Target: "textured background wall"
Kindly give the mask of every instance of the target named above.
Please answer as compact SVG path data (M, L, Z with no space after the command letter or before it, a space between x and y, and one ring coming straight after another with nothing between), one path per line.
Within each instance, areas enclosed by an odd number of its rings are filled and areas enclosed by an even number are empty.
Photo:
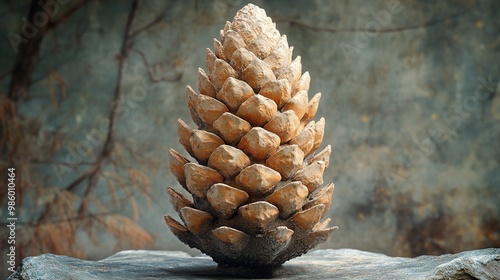
M304 71L309 71L312 79L309 95L322 91L322 101L317 115L327 119L324 145L333 145L332 161L324 179L336 185L332 207L328 214L339 228L322 248L354 248L401 256L455 252L477 248L500 246L500 31L500 3L494 0L434 1L378 1L256 1L252 2L265 9L294 48L294 54L302 57ZM204 67L205 48L212 47L212 39L247 1L217 1L146 1L138 8L134 30L146 25L146 29L134 36L123 79L123 102L117 122L116 145L110 158L105 161L92 194L103 201L90 206L90 213L100 213L111 207L127 217L139 216L135 221L155 239L147 248L174 250L189 250L168 231L162 220L163 213L174 214L164 190L167 185L181 189L168 171L168 148L182 149L176 138L176 119L190 120L183 91L187 84L196 86L197 67ZM24 170L28 188L40 187L38 194L27 199L17 213L20 221L28 221L39 214L54 197L54 191L66 187L89 169L101 150L107 132L105 122L109 116L117 79L117 64L130 2L90 1L57 26L45 33L27 96L16 101L17 117L27 129L22 139L28 138L42 146L57 136L58 142L47 154L33 149L12 155L2 146L2 167L21 162L30 163ZM0 52L1 96L7 96L15 63L15 54L12 43L13 33L22 35L23 19L28 13L29 4L3 0L0 6ZM90 245L89 237L78 230L75 242L85 247L85 256L92 258L107 256L114 250L129 248L109 234L101 234L98 244ZM115 206L108 182L120 183L111 176L123 177L132 194L122 189L117 195L135 198L138 208L127 198ZM76 1L61 2L59 14L65 11ZM82 196L85 183L72 189L77 196ZM24 224L17 232L28 231L30 224ZM160 81L154 82L148 75L148 69ZM6 216L4 195L1 216ZM11 147L16 142L9 137Z

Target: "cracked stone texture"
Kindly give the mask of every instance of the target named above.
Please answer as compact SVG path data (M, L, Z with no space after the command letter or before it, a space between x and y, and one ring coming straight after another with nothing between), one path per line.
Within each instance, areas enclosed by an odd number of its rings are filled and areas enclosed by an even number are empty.
M385 11L390 0L358 1L256 1L252 2L265 9L294 48L294 57L301 54L304 71L309 71L311 78L310 96L322 91L322 98L317 115L327 118L323 147L331 143L333 149L330 166L323 181L335 183L332 206L327 214L339 228L321 248L352 248L400 256L453 253L480 248L500 247L500 97L498 84L500 73L499 0L430 1L400 1L400 6L383 28L388 32L365 35L352 29L364 27L375 19L373 15ZM131 53L124 86L128 103L118 124L119 137L128 139L130 147L157 159L159 163L168 163L166 147L182 150L175 133L177 118L190 119L184 95L185 85L197 86L197 67L204 67L205 48L213 46L212 38L219 36L219 30L247 1L146 1L138 14L137 26L143 26L167 5L172 5L160 24L136 37L133 46L145 54L151 65L158 64L168 79L181 75L179 80L161 83L141 95L133 90L141 86L146 69L140 55ZM18 113L41 121L40 130L49 131L59 128L76 142L85 140L84 131L99 127L99 120L108 116L116 77L116 59L130 2L91 1L68 21L44 37L41 56L36 66L30 99L19 103ZM197 254L175 238L165 226L162 217L164 213L175 215L164 190L169 185L181 189L171 174L150 172L152 197L156 198L150 209L142 199L140 225L156 236L155 248L167 250L183 250ZM15 54L5 34L19 29L28 4L18 1L0 1L0 35L0 74L12 69ZM50 73L53 69L67 82L66 99L57 94L59 109L53 109L49 92ZM65 186L81 174L67 172L60 182L50 165L38 164L37 168L50 186ZM100 259L111 254L116 244L111 239L96 246L81 238L89 258ZM5 93L9 83L8 74L0 80L0 94ZM64 161L68 151L62 148L53 158ZM100 180L98 189L106 190L106 180ZM130 160L131 167L141 168L140 163ZM95 155L100 145L92 145ZM85 163L95 158L83 156ZM122 205L125 214L130 206Z
M500 249L485 249L438 256L422 256L415 258L390 257L382 254L368 252L351 249L335 249L312 251L305 255L287 262L275 272L273 279L401 279L428 280L461 279L465 280L472 279L488 280L500 279ZM6 280L35 280L70 279L74 280L125 279L236 279L218 272L215 263L207 256L192 257L185 252L171 251L143 251L123 251L100 261L87 261L58 255L48 254L26 258L14 274Z

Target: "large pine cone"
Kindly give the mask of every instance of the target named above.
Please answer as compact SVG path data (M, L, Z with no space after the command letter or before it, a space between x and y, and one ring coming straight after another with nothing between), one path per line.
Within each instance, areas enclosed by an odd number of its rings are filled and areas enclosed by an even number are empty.
M199 94L188 85L186 90L188 106L198 129L192 129L179 118L178 125L179 140L186 150L197 162L191 162L174 150L170 149L170 169L180 183L193 196L193 202L171 188L167 188L173 206L182 219L183 224L166 215L165 221L175 235L183 242L209 255L223 268L245 268L265 274L290 259L305 253L319 243L324 242L335 227L327 228L330 219L320 222L330 205L334 184L323 185L323 172L328 167L331 150L330 146L315 154L321 144L324 132L325 122L323 118L316 122L312 120L318 108L320 93L308 100L310 77L308 72L302 73L300 55L292 61L292 47L288 46L286 35L281 35L263 9L249 3L238 11L232 22L226 22L219 41L214 38L214 51L207 49L206 64L207 72L199 68L198 85Z

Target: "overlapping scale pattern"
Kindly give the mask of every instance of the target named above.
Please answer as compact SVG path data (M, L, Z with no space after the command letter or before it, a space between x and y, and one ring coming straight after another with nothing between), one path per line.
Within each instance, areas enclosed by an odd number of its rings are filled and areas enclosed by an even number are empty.
M238 11L232 22L226 22L219 41L215 38L213 50L207 49L206 70L198 69L198 92L189 86L185 87L187 103L197 128L191 128L182 120L178 120L179 141L194 161L189 160L176 151L170 149L170 169L179 182L192 196L192 201L171 188L167 189L175 209L183 222L166 215L165 220L170 229L181 241L208 254L223 267L247 267L269 271L291 258L301 255L319 243L324 241L335 228L327 226L329 220L320 222L330 206L334 185L330 184L323 186L323 173L328 166L331 149L330 145L316 153L323 140L325 119L312 120L318 109L321 93L308 98L310 78L308 71L303 73L300 55L292 60L293 48L288 46L286 35L281 35L263 9L249 3Z

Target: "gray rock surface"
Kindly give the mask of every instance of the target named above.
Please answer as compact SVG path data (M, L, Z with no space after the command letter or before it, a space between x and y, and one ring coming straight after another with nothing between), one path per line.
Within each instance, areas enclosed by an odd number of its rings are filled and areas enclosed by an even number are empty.
M433 279L500 279L500 248L491 248L438 256L422 256L415 258L390 257L382 254L366 252L352 249L324 250L317 250L285 263L275 274L275 279ZM48 254L26 258L14 274L6 280L30 280L37 279L44 280L55 279L59 280L70 279L74 280L101 279L235 279L217 271L217 264L210 258L206 256L192 257L185 252L169 251L123 251L100 261L87 261L58 255Z
M352 248L401 256L433 255L500 246L500 149L498 143L500 136L500 48L500 0L462 1L407 1L377 0L363 1L293 0L143 1L135 28L145 26L166 8L167 12L159 23L134 38L134 48L143 52L156 75L170 80L147 87L147 95L138 96L148 70L138 53L130 54L124 85L126 105L119 120L117 137L140 158L153 159L156 172L134 156L125 158L128 167L141 170L150 178L152 205L148 206L145 198L137 201L141 213L138 223L155 236L155 247L164 250L187 250L186 246L174 237L163 222L162 214L176 215L165 192L166 185L182 190L168 170L168 147L183 151L175 133L178 118L191 120L185 98L185 85L197 86L197 67L205 68L205 48L213 46L212 38L217 37L226 20L232 20L237 10L251 2L265 9L294 48L293 54L302 56L303 71L309 71L311 78L310 96L322 91L322 98L317 116L327 120L323 145L331 144L334 151L323 181L336 183L332 206L324 218L331 218L339 229L321 248ZM36 65L29 99L18 102L18 114L27 120L34 119L33 125L43 141L49 141L57 131L65 141L51 158L42 158L30 171L33 178L44 178L43 185L64 188L86 171L88 166L83 166L76 172L66 172L59 178L52 161L72 166L78 157L82 163L93 162L102 144L93 142L90 131L99 130L99 121L108 117L116 79L116 57L119 51L130 1L89 1L73 17L47 34L43 41L41 57ZM1 0L0 8L0 95L7 93L15 53L7 36L10 32L19 33L28 10L28 1ZM374 13L386 13L388 4L398 2L402 11L392 15L383 28L394 32L373 33L369 38L358 30L374 22ZM88 237L78 239L89 258L100 259L110 255L117 242L85 243ZM50 201L51 192L44 192L35 205L26 200L26 207L41 207ZM66 98L60 91L51 74L55 70L66 83ZM107 191L109 180L99 179L96 196ZM130 203L122 203L120 212L131 216ZM56 92L57 110L51 103L50 87ZM112 205L111 195L102 195L104 205ZM489 99L475 100L476 88ZM77 1L64 1L60 12ZM119 174L127 174L127 169L119 169ZM89 145L93 152L83 152ZM28 222L31 217L19 217ZM73 147L83 146L82 152Z

